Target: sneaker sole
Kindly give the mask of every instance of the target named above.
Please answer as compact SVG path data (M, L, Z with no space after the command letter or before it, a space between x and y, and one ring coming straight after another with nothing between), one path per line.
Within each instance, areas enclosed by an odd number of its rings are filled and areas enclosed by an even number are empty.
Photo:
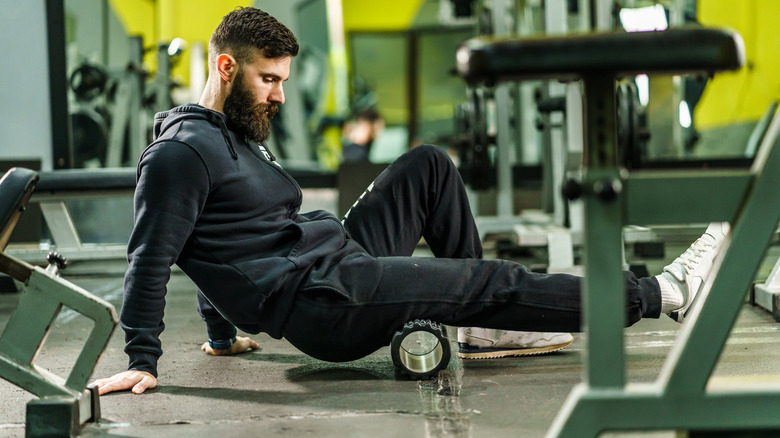
M565 343L550 346L533 348L511 349L485 349L475 352L458 352L457 357L465 359L486 359L508 357L528 356L545 354L558 351L572 344L573 340Z

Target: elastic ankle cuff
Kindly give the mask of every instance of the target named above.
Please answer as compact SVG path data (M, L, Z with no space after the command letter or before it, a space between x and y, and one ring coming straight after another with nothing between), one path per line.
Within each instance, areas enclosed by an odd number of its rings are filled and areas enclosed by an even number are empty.
M679 309L684 305L684 298L681 292L676 288L672 282L667 276L672 276L668 273L664 273L655 277L659 285L661 296L661 312L666 314Z

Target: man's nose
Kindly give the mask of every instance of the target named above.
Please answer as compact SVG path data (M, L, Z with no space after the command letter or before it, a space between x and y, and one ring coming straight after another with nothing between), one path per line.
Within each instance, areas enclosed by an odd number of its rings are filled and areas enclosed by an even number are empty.
M282 85L278 85L280 86L274 88L269 96L269 101L279 104L283 104L285 101L284 91Z

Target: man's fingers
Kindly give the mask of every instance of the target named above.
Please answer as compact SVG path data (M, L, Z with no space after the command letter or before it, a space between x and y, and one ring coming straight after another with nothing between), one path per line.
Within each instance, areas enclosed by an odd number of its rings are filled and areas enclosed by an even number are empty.
M154 377L147 375L142 378L142 380L132 387L132 392L135 394L139 394L143 393L147 389L154 388L156 385L156 380Z
M204 351L208 352L207 347L208 349L208 342L206 342L202 344L201 349L203 351Z
M129 370L115 375L109 378L99 379L93 382L98 386L98 393L101 395L115 391L132 389L135 393L139 394L148 388L152 388L156 386L156 378L147 372L133 370ZM140 391L135 391L137 386Z
M99 395L103 395L114 390L108 379L107 378L105 379L100 379L94 382L98 387L98 389Z
M250 345L253 349L258 350L260 349L259 343L253 340L250 340Z

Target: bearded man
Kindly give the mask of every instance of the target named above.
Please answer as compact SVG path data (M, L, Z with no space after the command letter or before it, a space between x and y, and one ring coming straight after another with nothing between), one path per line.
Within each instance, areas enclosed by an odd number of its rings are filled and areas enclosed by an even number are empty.
M209 41L209 79L199 103L181 106L155 116L155 139L139 159L135 197L135 225L128 244L128 266L120 321L124 331L130 370L96 382L100 393L130 389L136 394L156 386L167 282L174 262L197 284L200 314L206 323L209 341L201 348L210 354L236 354L260 347L250 338L237 336L237 329L284 339L308 355L327 361L355 360L388 345L395 331L409 320L427 319L462 328L459 336L461 357L496 357L547 352L567 346L581 325L580 277L534 273L516 262L482 259L481 243L459 172L440 147L419 145L397 159L369 187L342 221L326 211L300 212L302 192L295 180L281 168L263 143L270 133L270 120L285 100L283 88L299 46L291 31L267 13L253 8L241 8L226 15ZM626 324L668 313L680 322L696 297L700 280L707 275L722 235L722 228L705 235L658 277L638 278L626 272ZM423 236L436 258L414 258L412 253Z

